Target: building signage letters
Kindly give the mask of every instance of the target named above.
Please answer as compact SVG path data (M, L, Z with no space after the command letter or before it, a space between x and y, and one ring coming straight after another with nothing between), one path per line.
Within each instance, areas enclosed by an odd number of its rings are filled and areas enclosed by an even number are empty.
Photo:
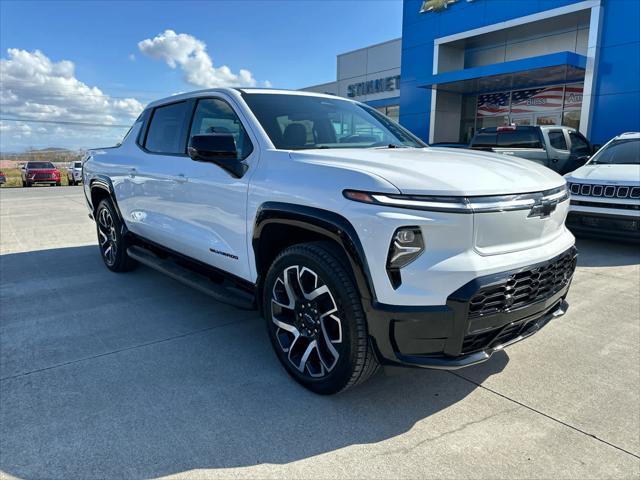
M400 88L400 75L397 75L368 81L351 84L347 86L347 96L351 98L365 95L397 90Z
M448 5L458 2L458 0L424 0L421 7L420 13L431 12L438 12L448 8ZM465 0L469 3L474 0Z

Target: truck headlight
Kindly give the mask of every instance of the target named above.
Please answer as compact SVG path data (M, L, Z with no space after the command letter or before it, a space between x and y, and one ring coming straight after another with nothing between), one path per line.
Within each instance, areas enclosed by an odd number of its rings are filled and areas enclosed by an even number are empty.
M409 227L402 227L396 230L392 238L388 254L387 265L388 269L393 270L398 270L408 265L421 255L424 250L424 242L420 228L415 226Z

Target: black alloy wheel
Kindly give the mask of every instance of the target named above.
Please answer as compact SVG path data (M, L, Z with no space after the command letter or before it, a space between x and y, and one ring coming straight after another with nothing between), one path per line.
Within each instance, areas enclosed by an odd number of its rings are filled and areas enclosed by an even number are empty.
M378 362L369 343L365 317L358 293L347 267L331 244L324 241L293 246L282 252L274 262L266 278L263 303L266 322L272 344L283 366L297 381L314 392L322 394L333 394L366 380L377 370Z

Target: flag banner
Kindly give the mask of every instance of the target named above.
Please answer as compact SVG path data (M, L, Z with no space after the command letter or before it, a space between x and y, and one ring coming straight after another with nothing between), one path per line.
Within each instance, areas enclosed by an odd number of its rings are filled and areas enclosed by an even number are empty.
M495 116L507 114L509 113L509 106L510 92L503 92L501 93L496 93L480 95L478 96L477 109L477 116L481 117L488 116Z
M562 109L563 103L563 86L553 86L551 87L537 88L517 91L513 92L511 109L511 113L515 114L520 113L527 113L546 112L552 109L558 110Z
M569 85L565 87L564 108L567 109L576 109L582 107L583 89L583 85L581 84L579 85Z

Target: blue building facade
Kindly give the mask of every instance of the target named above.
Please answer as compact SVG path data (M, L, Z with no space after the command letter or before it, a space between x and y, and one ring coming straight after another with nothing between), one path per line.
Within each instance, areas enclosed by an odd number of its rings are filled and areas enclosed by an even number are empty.
M404 0L403 15L400 98L400 123L428 142L465 142L479 128L511 123L525 125L563 124L577 128L594 143L601 144L624 131L640 131L640 0Z

